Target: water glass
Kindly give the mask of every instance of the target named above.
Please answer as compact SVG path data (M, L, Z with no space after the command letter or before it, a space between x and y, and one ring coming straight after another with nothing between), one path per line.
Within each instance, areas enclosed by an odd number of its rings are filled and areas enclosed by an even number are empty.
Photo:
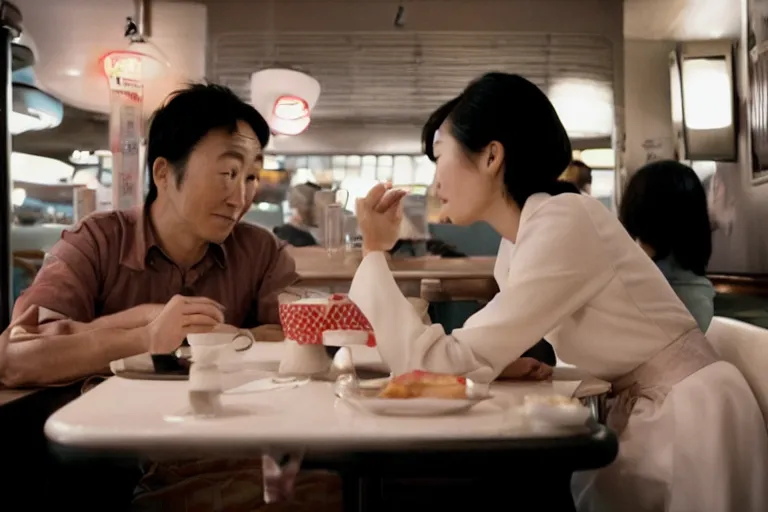
M337 203L326 205L324 215L324 228L323 232L324 236L324 246L330 258L343 258L346 245L345 213L341 204Z

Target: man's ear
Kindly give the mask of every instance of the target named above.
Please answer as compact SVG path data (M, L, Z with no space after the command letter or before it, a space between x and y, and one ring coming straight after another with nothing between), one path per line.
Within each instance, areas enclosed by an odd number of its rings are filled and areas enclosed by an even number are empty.
M153 181L158 189L164 189L167 187L172 175L172 169L168 160L163 157L159 157L153 162L152 171Z

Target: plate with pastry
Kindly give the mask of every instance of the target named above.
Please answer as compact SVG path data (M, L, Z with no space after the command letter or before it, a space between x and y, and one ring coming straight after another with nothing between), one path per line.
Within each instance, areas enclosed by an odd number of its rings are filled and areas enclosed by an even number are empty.
M527 418L534 423L538 423L561 427L583 427L587 422L590 417L590 411L578 399L560 395L552 394L554 395L525 395L523 405L523 411Z
M390 416L435 416L464 413L479 403L491 398L487 386L479 385L470 380L460 376L435 373L417 370L388 379L377 381L378 387L362 381L355 392L347 394L341 397L355 407L374 414Z

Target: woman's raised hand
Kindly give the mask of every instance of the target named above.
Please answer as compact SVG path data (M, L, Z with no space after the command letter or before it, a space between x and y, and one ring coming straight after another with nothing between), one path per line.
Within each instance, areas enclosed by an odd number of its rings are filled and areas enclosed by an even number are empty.
M373 187L365 198L358 199L356 203L356 211L360 231L362 235L364 252L379 251L389 251L394 245L398 239L402 216L401 201L408 192L401 190L393 190L390 183L384 184L380 183Z

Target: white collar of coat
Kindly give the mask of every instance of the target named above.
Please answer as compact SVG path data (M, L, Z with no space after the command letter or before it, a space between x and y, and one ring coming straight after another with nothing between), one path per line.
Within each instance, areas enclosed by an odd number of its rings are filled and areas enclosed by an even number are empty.
M545 202L552 197L550 194L545 193L537 193L532 195L527 199L521 212L520 223L518 230L518 234L525 223L536 210Z

